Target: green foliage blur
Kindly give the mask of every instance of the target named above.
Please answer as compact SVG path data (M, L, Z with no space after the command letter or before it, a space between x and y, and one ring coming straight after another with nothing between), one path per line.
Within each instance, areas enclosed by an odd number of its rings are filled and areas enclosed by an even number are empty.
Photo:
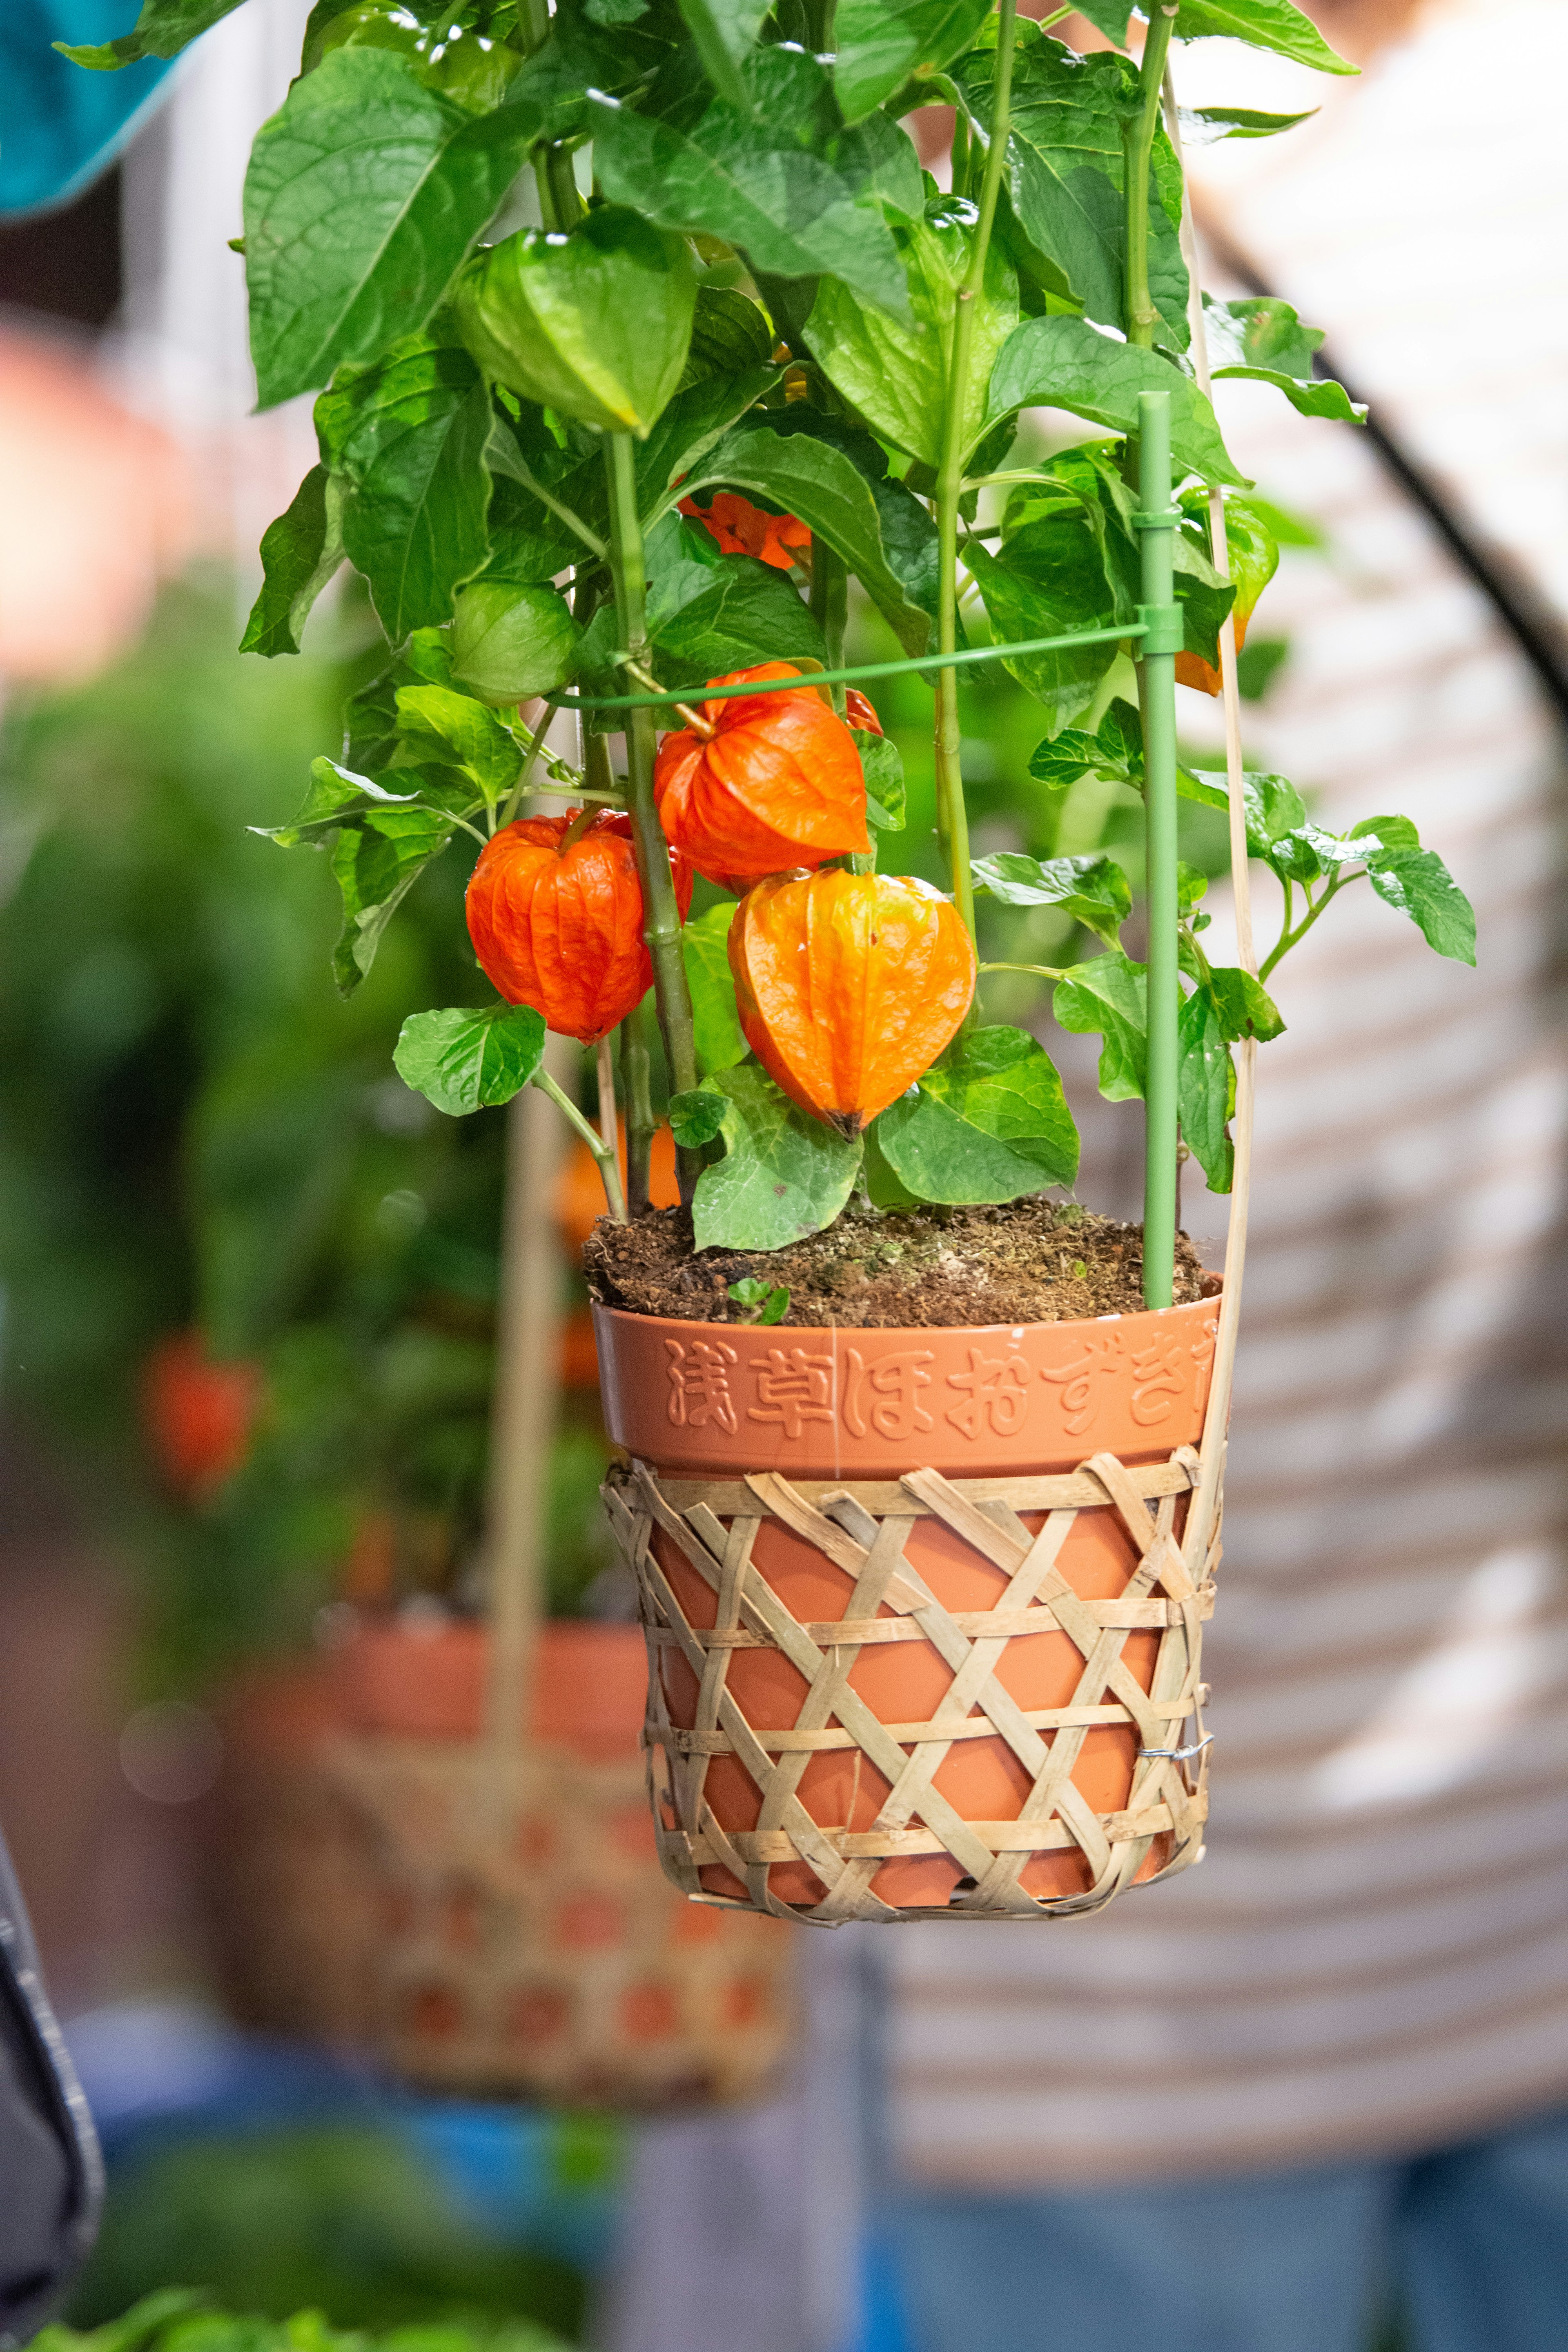
M99 2329L170 2281L186 2282L192 2296L262 2315L261 2323L178 2316L142 2339L159 2352L231 2352L230 2341L206 2330L260 2326L243 2352L263 2352L298 2341L279 2325L307 2305L328 2315L335 2329L397 2329L439 2322L453 2352L546 2352L562 2338L577 2340L584 2319L584 2275L559 2256L500 2243L478 2231L454 2205L431 2167L391 2132L342 2125L183 2137L131 2157L117 2167L101 2237L68 2308L73 2328ZM402 2343L397 2352L448 2352L447 2343ZM105 2336L100 2352L121 2352L121 2345ZM342 2336L321 2352L348 2352Z
M366 1522L393 1528L397 1588L463 1596L482 1508L504 1145L503 1114L445 1120L396 1078L391 1049L409 1011L485 997L461 916L467 862L455 855L431 869L401 911L369 982L345 1004L329 977L339 903L326 857L280 850L247 829L285 819L357 673L353 602L334 619L325 649L276 663L239 655L233 583L215 576L171 587L136 654L80 690L11 706L0 740L0 1276L5 1300L4 1384L9 1412L48 1443L94 1523L125 1538L147 1580L142 1681L151 1693L199 1687L237 1654L301 1643ZM256 1360L265 1370L265 1402L245 1466L211 1493L179 1498L160 1487L141 1423L146 1359L163 1337L195 1327L216 1360ZM556 1465L552 1515L562 1607L604 1562L590 1539L605 1451L592 1426L569 1430Z

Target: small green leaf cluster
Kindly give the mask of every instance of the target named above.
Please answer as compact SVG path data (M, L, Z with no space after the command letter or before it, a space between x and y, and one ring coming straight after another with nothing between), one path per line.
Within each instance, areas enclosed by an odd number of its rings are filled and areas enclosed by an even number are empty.
M653 721L608 705L639 688L683 694L769 659L837 671L852 581L912 663L959 648L965 613L998 645L1092 638L1006 656L1045 726L1030 776L1047 788L1091 772L1138 789L1143 752L1131 688L1142 590L1135 439L1143 394L1167 394L1180 504L1173 554L1184 663L1211 680L1227 614L1242 627L1278 557L1268 509L1248 498L1194 366L1181 163L1160 109L1163 15L1139 65L1120 0L1086 11L1114 48L1083 57L999 0L322 0L311 14L299 80L258 137L246 183L244 251L261 406L315 392L320 462L263 541L264 582L244 643L264 656L295 652L313 604L345 562L362 576L388 644L385 667L351 700L340 757L318 761L305 807L274 839L328 848L344 900L337 982L355 987L407 891L459 835L487 841L544 778L631 813L683 1181L702 1243L773 1247L827 1223L859 1184L879 1205L997 1202L1075 1178L1079 1141L1052 1061L1031 1034L973 1017L940 1064L852 1142L800 1111L747 1055L725 954L728 905L680 927L652 792ZM968 859L951 667L936 715L944 853L965 920L973 890L1070 917L1103 952L1050 973L1058 1023L1101 1036L1100 1087L1119 1099L1144 1089L1143 972L1120 945L1131 885L1110 857ZM1381 820L1331 844L1278 779L1248 787L1273 830L1259 850L1287 892L1279 957L1357 875L1416 922L1443 954L1468 954L1468 908L1404 820ZM1196 881L1184 887L1180 1095L1184 1137L1214 1185L1229 1182L1232 1044L1282 1025L1261 982L1207 963ZM500 1003L418 1015L404 1031L397 1067L445 1112L499 1103L540 1074L541 1016ZM1314 375L1318 336L1285 303L1252 298L1204 310L1215 374L1267 380L1307 415L1353 417L1343 391ZM1180 0L1177 40L1223 33L1330 72L1350 71L1290 0ZM135 32L82 62L168 55L226 11L221 0L146 0ZM718 495L806 526L810 546L728 552L702 515ZM1047 461L1007 467L1022 412L1043 404L1105 436ZM898 752L860 730L870 820L890 840L908 817ZM518 705L584 703L583 772L547 759ZM923 172L905 119L931 104L955 110L950 187ZM1205 109L1202 136L1272 136L1302 118ZM1215 493L1226 505L1229 576L1212 562L1206 516ZM627 775L612 773L607 736L625 731ZM539 226L525 225L519 193L532 177Z

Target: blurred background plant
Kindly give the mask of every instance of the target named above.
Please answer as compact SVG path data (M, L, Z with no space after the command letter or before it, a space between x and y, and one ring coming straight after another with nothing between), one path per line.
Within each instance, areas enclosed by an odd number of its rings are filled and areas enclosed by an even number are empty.
M128 1538L143 1577L142 1681L150 1696L197 1690L240 1654L300 1643L323 1603L427 1593L469 1607L483 1492L504 1146L501 1114L445 1121L395 1076L390 1050L409 1010L482 993L461 919L462 871L455 859L422 880L391 934L370 982L345 1005L326 977L338 907L327 860L283 856L247 828L283 821L353 678L352 608L335 616L322 651L279 665L237 656L232 583L210 573L170 586L138 651L83 688L12 703L0 749L7 803L0 954L0 1268L6 1297L5 1378L14 1411L51 1440L97 1520ZM558 1443L551 1529L554 1605L568 1612L605 1563L595 1498L605 1456L595 1404L577 1389Z

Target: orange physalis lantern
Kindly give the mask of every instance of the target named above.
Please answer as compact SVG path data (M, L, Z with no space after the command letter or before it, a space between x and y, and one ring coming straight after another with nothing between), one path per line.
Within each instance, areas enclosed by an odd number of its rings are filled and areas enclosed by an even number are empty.
M795 552L810 547L811 529L794 515L776 515L759 509L735 492L719 491L705 510L689 499L680 500L679 512L705 525L723 552L749 554L777 569L789 570Z
M710 701L701 708L701 726L665 736L657 761L654 789L663 831L704 877L738 891L764 877L790 868L813 867L847 852L868 853L865 780L852 733L808 685L801 688ZM773 662L709 682L711 686L802 675L791 664Z
M476 864L467 892L467 920L479 963L505 1000L540 1011L551 1030L594 1045L639 1003L652 982L651 962L643 939L644 904L626 815L602 813L585 831L563 847L575 812L561 816L528 818L509 824L489 841ZM689 906L693 877L678 852L671 859L681 913Z
M853 730L882 736L885 731L874 706L867 696L853 687L846 691L846 722Z
M856 1135L928 1069L959 1031L977 980L974 949L961 917L949 900L921 879L835 872L803 877L779 877L761 883L741 902L729 933L729 953L743 1034L769 1074L801 1107L848 1136Z

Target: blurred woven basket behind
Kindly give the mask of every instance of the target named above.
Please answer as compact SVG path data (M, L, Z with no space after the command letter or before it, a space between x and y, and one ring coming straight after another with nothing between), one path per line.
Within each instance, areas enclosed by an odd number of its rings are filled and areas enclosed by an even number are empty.
M346 1720L342 1675L330 1661L256 1684L229 1711L226 1765L210 1807L205 1875L220 1990L242 2022L357 2050L421 2087L568 2104L636 2106L742 2098L765 2089L788 2049L794 2020L792 1937L774 1922L689 1906L661 1872L633 1727L592 1752L535 1738L505 1765L482 1738L397 1735ZM575 1625L541 1629L539 1668L549 1678L558 1633L624 1685L626 1655L641 1679L641 1636L635 1627ZM431 1658L429 1640L416 1643L417 1664Z

